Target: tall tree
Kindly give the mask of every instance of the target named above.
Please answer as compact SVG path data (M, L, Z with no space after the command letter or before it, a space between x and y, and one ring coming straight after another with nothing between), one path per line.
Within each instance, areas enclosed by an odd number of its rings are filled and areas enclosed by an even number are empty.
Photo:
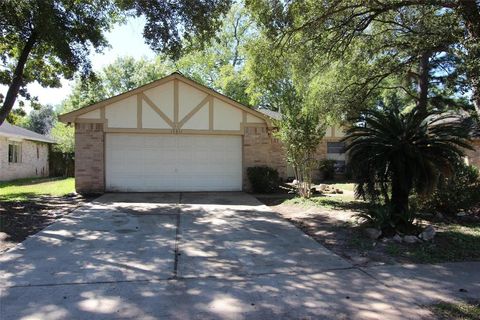
M90 64L88 58L90 47L100 51L107 44L101 32L108 29L111 23L117 16L118 11L112 0L88 0L79 2L74 0L61 0L23 1L5 0L0 3L0 59L3 66L0 72L0 83L9 86L0 109L0 125L12 109L19 94L27 100L33 98L27 93L26 86L30 82L36 81L43 86L54 87L60 86L60 77L71 78L76 71L80 69L83 75L90 73Z
M73 86L72 92L62 104L60 108L62 113L74 110L100 101L136 88L143 85L163 77L168 74L174 71L173 63L164 55L159 55L153 59L126 57L118 58L110 64L106 66L101 70L97 72L95 78L91 79L85 79L78 77Z
M424 110L427 103L456 105L455 98L464 93L473 92L472 102L480 109L476 96L478 89L477 73L479 60L477 31L480 1L446 1L438 0L416 1L389 0L381 1L365 1L357 0L320 2L312 1L273 2L261 0L248 0L247 5L266 29L266 33L274 42L274 49L282 51L295 51L303 62L299 65L309 69L317 66L317 72L321 73L325 70L327 62L340 64L342 67L354 69L354 64L360 64L364 74L357 74L357 79L345 82L343 89L356 88L351 91L365 98L378 93L377 89L384 87L405 91L415 102L420 109Z
M197 49L190 51L179 59L175 64L179 71L188 76L244 104L249 105L250 98L246 91L248 84L248 78L245 72L245 68L247 56L247 46L255 39L256 33L256 26L247 11L238 4L233 5L228 13L222 16L223 21L222 26L218 29L213 37L204 48L198 49L201 45L197 45L202 39L192 39L192 47Z
M26 99L33 99L25 89L28 82L37 81L43 86L58 87L62 76L70 80L79 69L84 76L90 74L91 68L88 57L91 47L100 52L107 44L103 34L122 13L146 16L147 21L144 31L144 37L153 49L160 52L166 52L177 59L182 52L183 47L195 36L201 46L210 38L221 23L220 16L229 10L232 0L181 0L177 1L157 0L153 1L139 0L51 0L25 1L5 0L0 3L0 49L0 59L4 65L0 75L0 83L8 85L8 90L0 110L0 125L13 107L19 94Z
M453 175L455 165L462 160L465 150L471 149L469 137L468 122L452 113L443 113L436 111L429 111L425 112L416 108L408 112L396 100L392 106L379 105L374 109L363 112L360 117L352 121L353 125L349 129L345 138L349 143L347 149L349 156L349 160L356 183L356 194L374 200L382 198L392 211L391 219L395 228L408 228L413 221L414 217L409 210L409 196L414 189L421 194L428 194L434 191L440 175L449 176Z
M52 106L48 105L35 110L32 110L29 115L27 124L29 129L40 134L47 135L49 134L55 123L56 115L54 110Z
M282 142L286 155L286 160L292 166L297 183L296 188L299 195L308 199L311 195L312 172L318 165L318 159L316 153L319 144L325 133L326 117L320 117L318 106L319 101L311 99L308 74L295 74L295 69L292 65L293 57L288 55L278 56L274 52L265 50L269 45L268 39L260 35L256 41L249 45L249 60L247 64L247 71L249 82L248 92L254 104L266 109L275 110L281 112L281 118L275 123L278 130L275 135Z
M166 53L177 60L184 53L184 49L189 47L196 38L196 44L202 47L215 35L216 31L222 24L222 15L228 12L233 1L231 0L179 0L175 1L161 0L117 0L121 8L132 11L132 13L146 18L146 24L144 30L144 38L154 51Z

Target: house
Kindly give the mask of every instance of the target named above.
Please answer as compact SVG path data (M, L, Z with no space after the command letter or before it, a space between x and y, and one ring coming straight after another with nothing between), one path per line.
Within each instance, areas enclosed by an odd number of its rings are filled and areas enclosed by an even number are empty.
M34 132L11 124L6 121L0 127L0 181L6 181L23 178L40 177L45 177L49 175L49 144L55 143L55 141L46 136Z
M75 124L75 172L76 188L78 192L89 193L109 191L233 191L248 190L246 167L266 165L277 169L281 177L287 178L288 170L281 144L272 134L273 126L270 116L241 104L178 73L174 73L166 77L125 93L60 116L60 122ZM331 129L319 150L320 155L329 155L328 142L338 142L341 133ZM330 151L336 151L332 144Z

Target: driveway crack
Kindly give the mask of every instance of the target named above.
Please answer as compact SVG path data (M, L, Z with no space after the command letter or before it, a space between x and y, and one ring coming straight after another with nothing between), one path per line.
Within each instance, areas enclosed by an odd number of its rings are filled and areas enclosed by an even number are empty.
M178 263L180 252L179 253L180 232L180 221L181 207L182 193L179 193L179 199L177 204L176 221L176 232L175 236L174 257L174 262L173 279L177 279L178 271Z

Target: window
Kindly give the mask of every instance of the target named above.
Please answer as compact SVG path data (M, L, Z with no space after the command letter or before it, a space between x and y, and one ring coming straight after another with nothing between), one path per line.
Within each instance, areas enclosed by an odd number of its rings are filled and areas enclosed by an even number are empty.
M39 147L37 144L36 149L37 159L39 159Z
M345 143L343 142L327 142L327 153L332 154L342 154L344 153Z
M9 163L17 163L21 162L21 147L20 143L14 142L9 142L8 149L8 159Z
M336 160L334 165L334 169L335 173L340 174L345 173L346 169L346 162L342 160Z

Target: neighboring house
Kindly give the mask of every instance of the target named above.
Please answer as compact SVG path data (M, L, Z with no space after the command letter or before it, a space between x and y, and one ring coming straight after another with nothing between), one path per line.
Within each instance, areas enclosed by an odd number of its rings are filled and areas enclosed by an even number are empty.
M51 139L43 135L34 132L11 124L5 121L0 127L0 181L6 181L23 178L38 177L44 177L49 175L49 144L56 143Z
M245 106L178 73L174 74L114 97L60 116L60 120L65 123L75 123L75 170L76 188L78 192L131 191L233 191L248 190L246 167L265 165L278 169L281 177L288 177L287 166L281 144L272 135L273 127L269 116ZM338 142L337 133L332 130L319 149L319 155L328 155L328 141Z

